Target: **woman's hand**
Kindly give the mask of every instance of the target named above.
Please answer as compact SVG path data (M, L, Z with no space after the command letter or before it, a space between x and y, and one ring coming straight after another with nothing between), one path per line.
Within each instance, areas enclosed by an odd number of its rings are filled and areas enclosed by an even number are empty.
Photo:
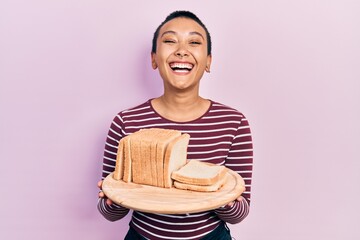
M242 196L239 197L233 201L229 203L226 205L224 206L227 207L231 207L235 204L235 200L236 201L240 202L244 200Z
M105 195L102 190L102 185L103 181L101 180L100 180L97 185L100 190L99 194L98 192L98 197L101 198L106 198L106 203L107 205L111 205L113 204L112 200L108 199Z

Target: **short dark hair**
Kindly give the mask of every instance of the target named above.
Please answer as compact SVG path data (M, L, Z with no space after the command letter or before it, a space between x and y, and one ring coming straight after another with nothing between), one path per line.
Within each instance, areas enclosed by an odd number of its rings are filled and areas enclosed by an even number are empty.
M183 18L188 18L193 20L199 24L204 29L206 33L207 43L207 51L208 55L211 55L212 46L210 33L208 31L206 27L198 17L193 13L189 11L186 11L183 10L179 11L175 11L170 14L166 18L158 27L155 32L153 36L152 45L152 53L156 53L157 47L157 41L160 30L162 26L171 20L182 17Z

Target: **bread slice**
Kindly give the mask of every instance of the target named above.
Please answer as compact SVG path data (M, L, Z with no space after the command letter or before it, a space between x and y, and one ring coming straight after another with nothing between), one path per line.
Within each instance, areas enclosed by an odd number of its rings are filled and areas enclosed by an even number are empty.
M156 164L157 172L158 176L157 177L158 187L165 187L164 180L164 161L166 150L166 149L171 141L180 136L181 136L181 132L179 131L171 130L167 130L163 129L163 130L158 132L157 136L156 157Z
M178 170L173 172L171 178L179 182L184 183L195 185L206 186L212 185L219 181L226 174L226 170L225 166L214 165L202 162L195 160L191 160L183 167Z
M113 176L114 179L116 180L120 180L123 178L124 170L124 160L125 156L124 149L124 142L123 137L119 142L117 154L115 170Z
M187 156L187 149L190 137L190 135L188 134L182 134L182 135L178 137L171 141L166 149L166 151L164 161L164 187L167 188L171 188L173 184L173 182L171 178L171 174L172 172L177 170L184 166L186 164Z
M151 170L151 174L152 182L153 186L159 186L158 181L158 176L156 159L157 153L157 142L156 140L157 136L157 132L155 131L153 131L153 140L150 145L150 158Z
M221 178L216 183L212 185L204 186L189 184L183 183L176 181L174 181L174 186L179 189L195 191L202 192L214 192L218 190L225 184L226 180L226 176L225 176Z
M148 131L141 130L139 137L140 135L141 144L140 142L141 157L140 161L141 173L138 184L154 185L153 176L152 177L151 154L151 145L154 139L153 138L153 131L148 129L146 130Z
M160 162L160 158L158 161L157 156L157 149L159 138L166 132L171 131L169 130L157 128L151 128L149 129L145 129L149 132L149 136L151 140L150 149L150 169L152 181L152 186L160 186L159 183L159 179L158 166L158 162Z
M142 183L142 176L143 172L142 165L141 142L141 135L145 132L138 131L129 135L130 141L131 162L131 168L132 182L140 184Z
M130 138L131 137L127 136L122 139L124 143L124 160L123 164L124 166L123 181L128 183L132 181L132 168L131 153Z

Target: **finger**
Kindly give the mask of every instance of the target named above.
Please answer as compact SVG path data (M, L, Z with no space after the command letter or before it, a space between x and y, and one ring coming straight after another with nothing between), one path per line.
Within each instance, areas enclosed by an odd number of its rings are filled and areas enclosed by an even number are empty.
M227 204L228 207L232 207L234 205L235 201L233 201Z
M98 195L100 198L104 198L105 196L105 195L101 190L98 194Z
M102 182L104 181L100 180L97 184L97 185L101 190L102 186Z
M244 198L241 196L239 197L235 200L231 202L226 205L228 207L233 207L233 206L235 203L235 201L241 202Z
M108 199L106 201L107 206L108 205L112 205L113 204L112 200Z
M244 200L245 199L241 196L236 199L239 203L240 202Z

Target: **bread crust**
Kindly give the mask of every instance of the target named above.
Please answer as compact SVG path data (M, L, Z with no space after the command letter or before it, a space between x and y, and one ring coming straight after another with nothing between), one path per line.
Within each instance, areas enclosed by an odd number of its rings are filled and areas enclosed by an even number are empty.
M113 178L117 180L121 180L123 178L124 168L124 160L125 156L124 151L124 141L122 138L119 142L117 154L115 170L113 176Z
M189 184L183 183L176 181L174 181L174 186L179 189L195 191L204 192L214 192L218 190L225 184L226 180L226 176L225 176L221 178L215 184L211 185L204 186L198 185Z
M123 138L124 144L124 166L123 181L126 182L131 182L132 180L132 169L131 152L130 139L128 136Z

